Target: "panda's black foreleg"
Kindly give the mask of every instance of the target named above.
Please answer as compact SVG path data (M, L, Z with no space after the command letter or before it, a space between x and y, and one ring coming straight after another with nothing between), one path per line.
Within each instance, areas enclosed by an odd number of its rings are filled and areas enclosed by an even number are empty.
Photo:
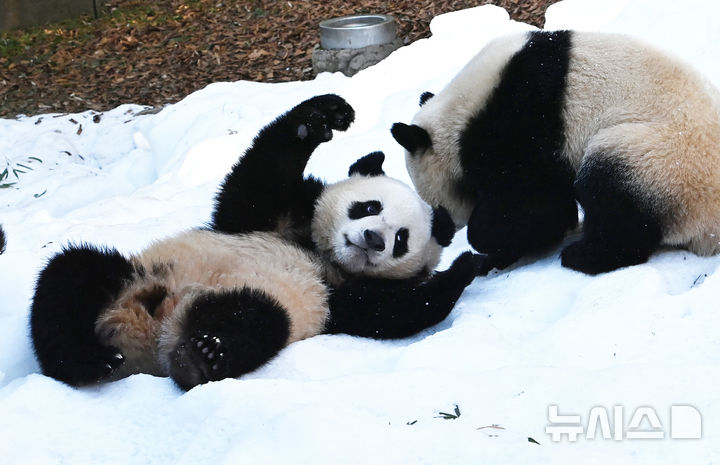
M303 173L311 155L318 145L332 138L333 130L345 131L354 120L354 109L338 95L329 94L311 98L299 104L262 129L255 138L251 146L226 177L216 198L211 227L218 231L230 233L275 230L279 219L293 219L296 223L309 224L315 201L324 187L323 183L311 177L304 178Z
M326 328L326 333L343 333L380 339L386 339L408 337L442 321L450 312L466 287L478 276L488 272L483 256L467 252L459 256L447 270L436 273L425 280L416 279L396 280L361 277L347 281L332 292L330 299L331 316Z
M467 233L469 243L477 251L488 255L488 260L492 267L502 269L524 256L538 253L561 242L568 230L576 226L578 222L577 206L571 194L563 195L536 193L526 193L522 195L512 194L494 197L490 200L479 198L469 218Z
M197 385L230 377L236 377L254 370L273 358L287 343L290 324L286 311L275 301L262 292L246 288L218 291L208 291L196 297L187 311L178 343L170 354L170 375L180 388L188 390Z
M124 362L123 355L115 348L102 345L95 333L95 324L100 312L115 298L133 274L134 269L131 263L114 249L102 249L85 245L68 247L53 257L39 275L31 308L30 325L32 340L37 359L44 374L74 386L78 386L102 381Z
M575 184L577 198L584 211L583 232L581 238L564 249L561 254L562 265L588 274L595 274L609 271L622 267L646 262L653 251L660 245L662 238L662 222L663 214L659 212L645 192L630 177L632 172L617 159L606 157L596 157L593 161L585 164L579 171Z

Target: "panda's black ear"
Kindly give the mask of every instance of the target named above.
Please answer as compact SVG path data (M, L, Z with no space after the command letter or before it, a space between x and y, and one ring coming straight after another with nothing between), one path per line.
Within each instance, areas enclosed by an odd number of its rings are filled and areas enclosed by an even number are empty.
M385 157L384 152L378 151L369 154L357 160L349 169L348 177L355 174L359 174L365 176L379 176L386 175L382 168Z
M396 141L411 154L415 154L417 151L426 149L431 146L431 140L430 136L426 130L416 125L409 125L402 123L396 123L391 127L391 132Z
M455 225L448 211L444 207L440 206L433 209L432 228L432 235L441 246L445 247L449 246L456 231Z
M427 101L434 97L434 94L426 91L421 94L419 101L419 106L423 106Z

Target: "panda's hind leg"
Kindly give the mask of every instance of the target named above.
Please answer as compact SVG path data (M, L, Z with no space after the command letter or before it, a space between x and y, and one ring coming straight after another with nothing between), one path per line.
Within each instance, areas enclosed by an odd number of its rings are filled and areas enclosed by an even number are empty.
M118 295L135 274L132 263L116 250L81 245L67 247L51 259L39 275L30 313L30 328L35 353L43 373L73 386L87 385L107 380L126 360L118 348L102 343L95 331L95 324L97 319Z
M637 176L630 167L617 153L600 151L586 156L575 181L576 196L584 211L583 233L580 239L566 247L561 254L562 265L589 274L595 274L610 271L622 267L646 262L653 251L660 245L662 238L662 214L650 195L640 184Z
M167 355L170 375L180 388L188 390L197 385L230 377L236 377L254 370L273 358L288 342L290 324L286 311L273 299L260 291L247 288L221 290L208 290L194 295L188 305L180 326L171 330L181 333L174 336L175 343Z

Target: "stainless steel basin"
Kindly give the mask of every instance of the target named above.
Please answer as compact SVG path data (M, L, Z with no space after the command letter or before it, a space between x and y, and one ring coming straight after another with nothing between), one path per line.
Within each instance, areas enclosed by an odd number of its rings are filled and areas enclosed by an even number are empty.
M384 44L392 42L396 35L396 27L394 18L388 15L374 14L339 17L322 21L319 26L321 47L325 49L352 49Z

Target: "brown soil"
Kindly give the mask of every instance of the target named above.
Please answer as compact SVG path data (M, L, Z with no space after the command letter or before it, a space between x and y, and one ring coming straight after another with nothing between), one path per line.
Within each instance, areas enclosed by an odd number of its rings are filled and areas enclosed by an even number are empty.
M157 106L175 102L212 82L244 80L278 82L313 78L311 64L312 50L319 41L317 25L321 19L360 13L386 13L396 17L400 36L406 44L430 35L428 22L438 14L488 3L504 7L514 19L542 27L546 7L558 0L438 0L359 0L340 2L321 0L145 0L108 0L105 6L106 13L97 19L86 18L43 27L0 34L0 117L51 112L76 112L92 109L102 112L125 102Z

